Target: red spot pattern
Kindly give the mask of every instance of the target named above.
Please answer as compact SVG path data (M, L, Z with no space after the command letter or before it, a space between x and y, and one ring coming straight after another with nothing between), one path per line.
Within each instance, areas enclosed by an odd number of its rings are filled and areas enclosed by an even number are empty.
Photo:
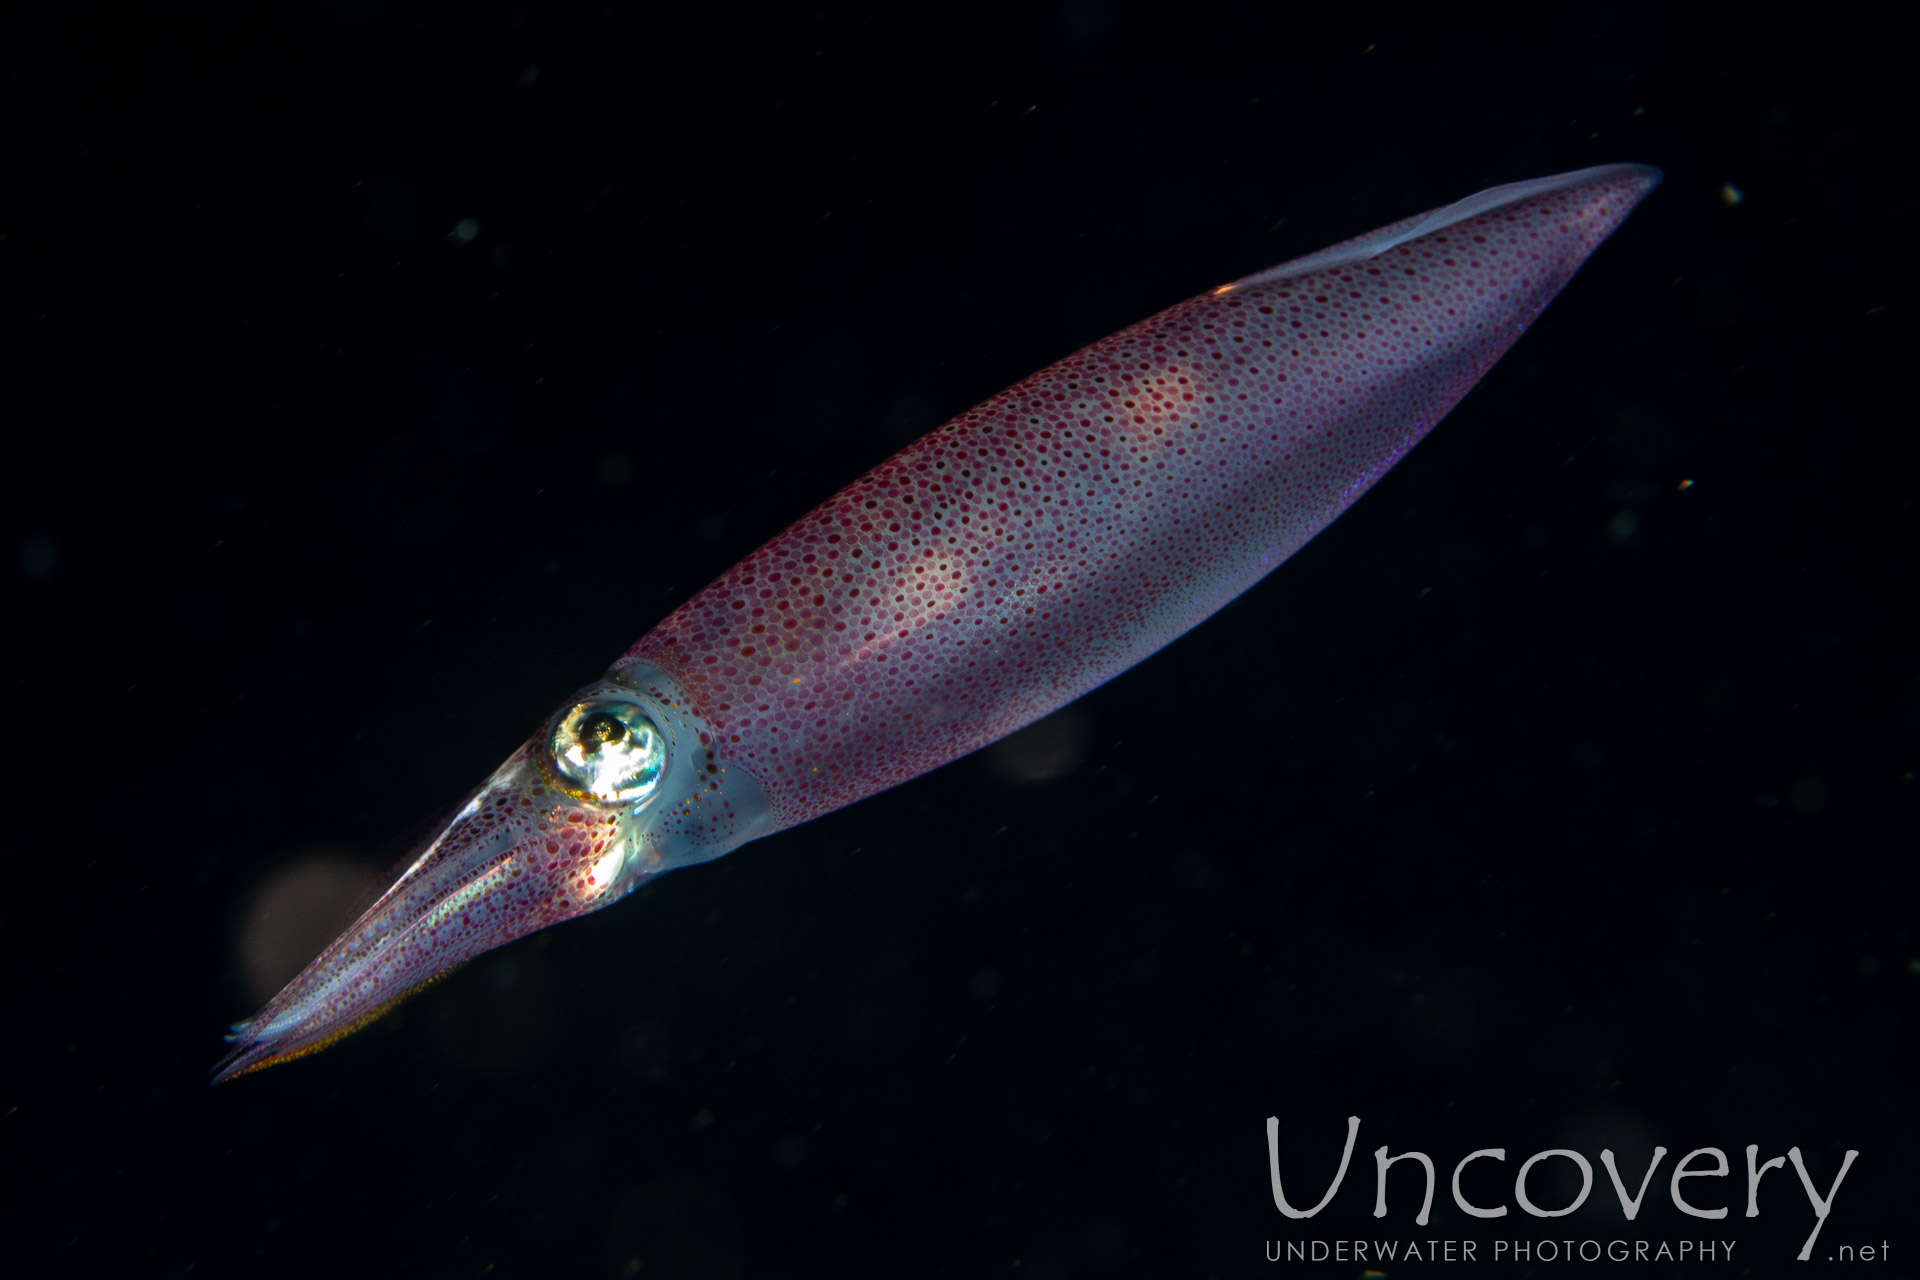
M1376 254L1327 266L1345 246L1311 256L1304 273L1280 267L1174 307L1052 365L936 430L835 495L700 593L633 646L620 663L648 659L678 681L731 762L760 780L784 828L914 777L1015 730L1134 664L1225 604L1329 523L1423 436L1491 366L1656 181L1654 170L1618 166L1528 185L1523 195L1399 244L1393 232L1429 224L1416 218L1352 242Z

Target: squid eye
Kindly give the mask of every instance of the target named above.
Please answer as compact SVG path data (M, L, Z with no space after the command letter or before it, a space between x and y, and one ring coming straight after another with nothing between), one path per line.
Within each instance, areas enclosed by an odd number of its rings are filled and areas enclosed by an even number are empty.
M577 794L608 802L625 802L646 799L658 785L666 763L666 738L636 704L617 700L591 700L574 705L557 723L548 741L548 752L562 783Z

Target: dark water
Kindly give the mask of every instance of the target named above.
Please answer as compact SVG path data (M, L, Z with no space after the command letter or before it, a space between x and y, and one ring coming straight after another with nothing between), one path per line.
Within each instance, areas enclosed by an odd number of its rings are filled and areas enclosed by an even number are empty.
M1712 7L1543 7L1519 20L1292 6L1044 6L932 16L802 6L782 15L322 0L252 12L44 4L0 42L0 374L5 381L11 744L2 1244L22 1275L801 1276L1359 1276L1366 1263L1267 1263L1273 1241L1472 1240L1480 1265L1386 1270L1524 1274L1496 1241L1736 1241L1733 1262L1648 1263L1645 1274L1779 1274L1815 1223L1793 1168L1769 1174L1747 1219L1744 1151L1798 1148L1821 1190L1857 1149L1814 1254L1887 1243L1874 1275L1915 1274L1914 851L1920 844L1909 75L1903 44L1875 18ZM322 936L364 879L664 612L833 489L919 433L1061 354L1206 287L1493 184L1617 159L1660 163L1670 176L1479 390L1375 492L1257 592L1018 748L991 753L656 886L631 903L495 955L325 1056L210 1091L219 1030ZM1530 1218L1511 1194L1519 1162L1553 1147L1583 1152L1597 1185L1573 1218ZM1316 1220L1283 1219L1269 1191L1265 1119L1279 1118L1290 1199L1318 1200L1352 1114L1363 1122L1346 1185ZM1372 1218L1375 1146L1436 1160L1435 1219L1417 1227L1418 1172L1395 1166L1387 1219ZM1719 1221L1683 1216L1667 1190L1674 1161L1702 1146L1726 1151L1733 1174L1683 1184ZM1669 1148L1638 1221L1624 1223L1599 1151L1636 1187L1653 1144ZM1446 1185L1462 1155L1497 1146L1465 1188L1505 1219L1467 1218ZM1552 1157L1529 1184L1543 1207L1572 1198L1571 1161ZM1634 1264L1540 1263L1530 1270L1641 1274Z

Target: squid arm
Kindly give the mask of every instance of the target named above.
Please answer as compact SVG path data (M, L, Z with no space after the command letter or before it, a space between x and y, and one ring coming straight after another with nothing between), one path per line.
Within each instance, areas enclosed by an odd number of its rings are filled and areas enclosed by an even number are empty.
M1662 176L1646 165L1612 165L1498 187L1206 292L1064 358L933 431L827 500L672 613L576 695L478 789L381 897L255 1016L234 1025L216 1081L320 1050L477 954L613 902L666 871L705 861L908 780L1014 732L1138 663L1249 588L1347 509L1476 383Z

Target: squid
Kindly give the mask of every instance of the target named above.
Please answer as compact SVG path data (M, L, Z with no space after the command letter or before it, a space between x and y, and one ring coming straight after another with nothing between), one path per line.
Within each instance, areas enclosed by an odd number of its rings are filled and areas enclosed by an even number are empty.
M256 1015L233 1025L216 1083L317 1051L375 1019L405 997L485 951L613 903L653 879L819 817L966 755L1050 713L1148 657L1246 591L1336 518L1430 431L1516 340L1663 175L1652 167L1622 163L1496 187L1203 293L1064 358L934 430L825 501L673 612L572 698L480 785L376 901Z

